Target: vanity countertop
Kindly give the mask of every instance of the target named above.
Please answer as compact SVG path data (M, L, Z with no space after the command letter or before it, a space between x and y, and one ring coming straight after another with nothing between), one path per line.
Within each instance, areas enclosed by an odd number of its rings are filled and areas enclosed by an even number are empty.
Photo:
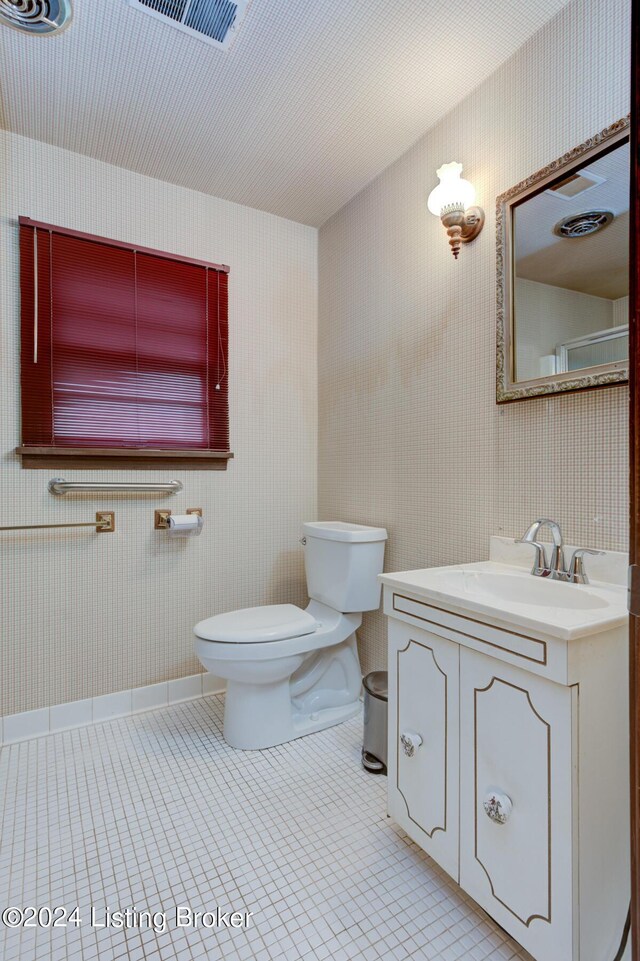
M545 578L532 576L528 568L491 560L474 563L382 574L379 581L399 592L403 591L432 603L433 607L469 615L474 613L483 615L483 620L502 625L517 625L530 631L565 640L596 634L625 624L628 616L626 588L618 583L594 580L588 585L571 584Z

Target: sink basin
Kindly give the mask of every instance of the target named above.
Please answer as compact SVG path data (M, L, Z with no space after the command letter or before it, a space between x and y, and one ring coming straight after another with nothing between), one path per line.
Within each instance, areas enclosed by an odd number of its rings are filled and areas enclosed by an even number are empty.
M432 587L445 593L468 594L494 598L503 602L564 609L578 611L592 611L610 607L610 602L602 597L595 594L586 587L548 579L518 574L500 573L485 571L472 571L461 569L443 569L432 571L430 582Z

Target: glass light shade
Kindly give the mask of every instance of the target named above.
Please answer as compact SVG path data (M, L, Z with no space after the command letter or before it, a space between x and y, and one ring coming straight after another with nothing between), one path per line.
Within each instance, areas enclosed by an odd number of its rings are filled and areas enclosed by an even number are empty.
M451 162L440 167L436 172L440 182L430 193L427 203L429 211L436 216L440 217L444 213L456 210L465 210L474 204L476 195L474 186L461 176L462 170L462 164L455 162Z

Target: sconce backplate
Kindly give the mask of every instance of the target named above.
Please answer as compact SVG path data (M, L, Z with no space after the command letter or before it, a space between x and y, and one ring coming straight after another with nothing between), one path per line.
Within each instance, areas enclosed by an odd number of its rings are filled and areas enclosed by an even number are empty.
M478 206L472 206L465 211L465 220L462 229L461 239L463 243L468 243L475 239L479 235L483 228L485 221L485 214L483 209Z
M480 233L484 225L485 217L483 209L478 206L473 206L464 211L458 210L442 214L441 220L447 231L449 242L454 258L457 259L462 243L468 243L474 240Z

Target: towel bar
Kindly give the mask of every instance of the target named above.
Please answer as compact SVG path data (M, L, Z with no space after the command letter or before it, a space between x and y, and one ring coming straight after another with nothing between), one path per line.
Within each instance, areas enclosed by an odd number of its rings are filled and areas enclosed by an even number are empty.
M76 522L44 524L27 524L4 526L0 526L0 531L9 531L39 529L64 528L93 527L97 533L115 532L115 515L113 511L96 511L95 521L89 522Z

